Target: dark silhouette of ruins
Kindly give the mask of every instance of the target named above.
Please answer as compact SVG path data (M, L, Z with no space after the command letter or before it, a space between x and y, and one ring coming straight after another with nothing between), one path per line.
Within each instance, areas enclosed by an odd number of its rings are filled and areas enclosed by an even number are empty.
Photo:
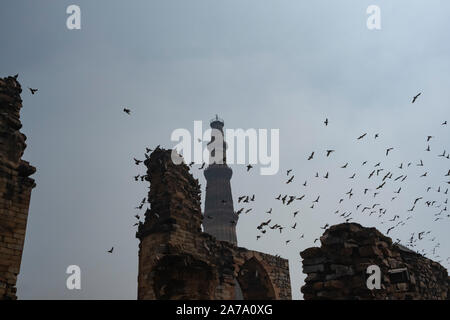
M0 78L0 299L16 299L16 283L20 268L28 215L29 203L32 189L36 186L34 180L29 177L37 170L21 158L26 147L26 136L19 131L22 126L20 120L20 110L22 106L20 95L22 89L15 77Z
M301 290L305 300L319 299L404 300L411 299L442 300L449 299L449 281L447 270L439 264L399 244L393 244L391 239L383 235L376 228L366 228L356 223L346 223L333 226L326 230L320 239L323 246L308 248L300 253L303 260L303 272L308 275ZM379 267L381 271L381 288L369 290L366 281L369 276L366 270L371 264Z
M146 211L144 223L140 225L137 235L139 239L138 299L235 299L237 293L236 286L239 285L244 299L291 299L291 291L288 260L282 258L238 247L232 243L218 240L210 234L203 232L201 228L203 217L200 206L200 186L189 172L188 166L184 164L176 165L171 160L172 150L156 149L145 162L147 169L147 178L152 182L148 197L152 208Z

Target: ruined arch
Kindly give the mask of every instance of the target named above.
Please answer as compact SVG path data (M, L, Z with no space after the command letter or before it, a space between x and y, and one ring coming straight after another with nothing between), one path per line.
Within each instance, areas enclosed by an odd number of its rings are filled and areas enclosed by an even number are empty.
M167 300L202 300L213 299L216 286L217 286L217 278L215 270L205 262L194 258L190 255L166 255L156 264L153 270L153 287L156 299Z
M241 288L244 300L272 300L276 299L275 291L271 280L266 270L263 266L257 259L253 257L245 262L241 267L238 273L237 280Z

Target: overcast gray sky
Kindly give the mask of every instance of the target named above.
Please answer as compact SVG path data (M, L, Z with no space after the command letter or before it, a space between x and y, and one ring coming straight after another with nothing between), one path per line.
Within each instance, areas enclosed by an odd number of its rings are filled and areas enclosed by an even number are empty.
M134 208L147 193L145 183L135 183L132 176L144 171L134 165L132 157L143 158L144 146L174 147L169 135L177 128L193 129L193 120L203 120L205 124L217 113L224 119L227 128L251 128L280 129L280 173L274 176L260 176L256 169L247 174L244 166L233 166L232 188L235 202L240 194L257 194L252 213L241 216L237 229L240 246L285 257L290 261L293 298L300 299L303 280L299 252L311 246L322 233L321 225L344 222L334 211L353 212L354 220L366 226L374 226L384 233L393 224L385 221L397 214L406 219L415 197L423 196L408 223L388 234L406 244L412 232L433 231L415 249L429 252L440 242L434 259L449 267L449 218L434 221L444 203L449 160L436 155L450 150L449 127L439 125L449 119L450 81L449 2L433 0L361 1L354 0L290 1L240 0L204 1L75 1L81 8L82 30L67 30L66 9L73 1L6 1L0 3L0 77L19 73L22 86L38 87L36 96L23 91L22 130L28 137L24 158L37 167L37 187L33 190L21 270L18 282L18 296L22 299L137 299L138 242L135 238ZM376 198L361 193L365 187L374 189L381 179L370 181L366 178L380 160L385 171L409 175L402 184L389 180L384 191ZM256 225L270 217L264 212L273 207L272 221L287 226L282 234L271 232L256 242ZM65 286L67 265L80 265L82 274L82 291L68 291ZM371 3L381 7L381 30L368 30L366 9ZM354 207L361 202L363 206L378 203L388 211L383 218L362 213ZM306 194L305 199L286 208L274 199L279 193ZM351 187L356 195L339 206L338 202ZM295 174L293 184L285 185L287 168ZM435 200L441 208L426 208L425 200ZM205 188L205 179L195 166L193 172ZM431 152L425 152L427 135L435 136L430 142ZM295 223L291 213L298 209L296 230L289 228ZM414 164L403 171L397 168L401 162ZM391 196L402 185L402 193L392 202ZM130 117L122 112L123 105L133 110ZM330 179L314 178L316 171L322 177L328 170ZM326 148L337 150L328 158L324 157ZM423 92L415 104L410 101L417 92ZM317 152L314 161L305 160L312 151ZM320 202L311 210L311 203L319 194ZM368 136L357 143L356 138L366 131ZM395 147L387 158L384 153L387 147ZM113 255L105 253L112 245L116 248ZM415 166L422 158L425 168ZM326 117L331 122L327 128L323 123ZM374 140L374 133L380 133L380 139ZM348 161L348 169L339 168ZM419 178L427 170L428 177ZM434 187L427 194L426 186ZM306 179L309 187L301 186Z

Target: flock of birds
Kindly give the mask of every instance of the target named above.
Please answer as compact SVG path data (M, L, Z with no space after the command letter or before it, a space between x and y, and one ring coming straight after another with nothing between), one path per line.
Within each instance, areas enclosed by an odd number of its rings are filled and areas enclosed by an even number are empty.
M448 179L435 186L426 186L423 194L414 198L405 214L399 213L390 209L390 205L377 200L383 195L389 195L390 202L399 201L408 181L415 177L412 168L422 169L422 172L415 178L423 178L431 175L431 170L421 158L416 161L404 161L393 167L383 164L383 161L377 161L372 163L368 160L364 161L356 168L348 173L348 180L353 181L358 177L363 175L362 169L367 168L366 174L369 185L361 189L355 185L341 194L336 204L335 216L347 223L358 220L358 214L377 217L380 224L385 226L385 234L389 235L395 229L405 226L414 216L416 212L421 211L425 208L434 210L432 217L433 221L437 222L450 217L448 210L448 186L450 182L450 170L441 173L442 179ZM298 192L273 195L275 199L283 209L275 211L284 211L291 209L293 222L288 225L275 222L277 218L273 207L269 208L264 212L268 217L256 225L256 241L273 231L282 234L289 230L296 232L301 224L296 218L302 216L303 211L295 207L298 202L304 203L309 201L308 208L313 211L320 203L330 200L324 200L319 193L311 197L307 192L309 184L308 179L300 181L300 185L303 190L299 195ZM443 258L436 252L441 245L436 239L431 230L422 230L418 232L413 232L404 244L411 249L442 262ZM239 215L252 213L253 208L247 206L256 201L256 194L242 195L237 198L237 203L240 207L235 213ZM294 186L298 180L293 169L287 169L284 184ZM420 251L416 249L419 243L427 240L433 244L432 248L428 253L424 248ZM321 174L317 171L312 178L326 180L331 179L332 172L326 171ZM425 138L426 146L423 152L433 152L430 145L435 137L429 134ZM336 150L332 149L325 149L322 157L332 159ZM351 170L352 165L349 161L338 165L339 170ZM313 161L321 155L313 151L304 158L308 161ZM382 157L387 158L396 149L392 146L387 146ZM354 139L358 142L370 139L368 133L364 132ZM449 160L450 154L444 149L443 152L436 154L436 157ZM136 181L146 181L146 175L137 175L132 178ZM355 203L351 202L356 194L365 199ZM142 210L146 202L145 197L135 209ZM293 234L300 239L305 239L305 232L299 232ZM247 174L253 169L253 165L249 164L245 167ZM373 140L380 139L380 133L373 133ZM135 214L137 221L134 226L141 224L140 216ZM325 127L329 127L330 122L327 117L323 123ZM123 107L123 112L130 116L131 110ZM415 103L421 94L413 96L412 103ZM139 165L144 161L133 158L135 164ZM283 240L286 245L290 244L294 238ZM146 148L145 159L153 149ZM326 222L320 229L325 230L330 226ZM439 125L447 127L447 121L443 121ZM205 162L198 169L205 169ZM320 238L315 238L313 242L317 243ZM444 260L449 263L450 256ZM402 241L396 238L396 244ZM193 166L194 162L190 162L189 167ZM210 220L214 217L205 216ZM434 197L437 193L441 197ZM114 248L107 252L112 253ZM235 223L232 219L229 223Z
M429 175L431 168L427 168L423 160L419 159L415 162L411 161L403 162L392 168L384 167L381 160L372 165L368 160L362 162L360 166L370 168L366 179L374 181L375 185L358 190L356 186L341 194L334 214L340 218L346 223L357 220L358 213L370 216L375 216L380 220L380 225L386 225L386 235L388 235L395 229L405 226L409 220L414 219L414 212L427 208L436 210L430 218L437 222L450 217L448 206L448 186L450 182L450 169L440 175L447 180L436 186L426 186L423 194L414 198L406 214L396 213L391 213L388 205L376 200L381 193L389 193L391 202L398 200L406 186L405 181L408 181L410 173L408 172L411 167L423 168L423 173L419 174L418 178L423 178ZM431 230L422 230L418 232L413 232L404 244L411 249L425 256L429 256L440 263L445 262L450 264L450 256L445 258L440 256L437 251L440 247L440 243L436 239ZM264 213L269 215L268 219L260 222L256 227L257 232L256 241L269 232L277 231L280 235L285 229L296 230L300 223L294 219L302 212L298 209L292 208L292 224L284 225L274 222L275 218L272 206ZM294 207L296 202L308 201L306 190L308 186L308 179L301 183L306 192L300 194L278 194L273 198L286 208ZM346 209L342 206L351 199L357 193L365 197L366 203L349 204L353 209ZM255 201L256 194L238 196L237 204L245 205ZM313 210L322 201L320 195L316 195L309 200L309 209ZM292 185L296 177L292 169L287 169L285 185ZM431 250L417 250L418 244L423 241L429 241L433 244ZM432 152L430 142L435 136L430 135L426 137L426 147L423 152ZM315 173L314 179L330 179L330 172L326 170L324 174ZM253 208L242 207L236 211L237 215L250 213ZM435 156L450 160L450 153L445 150ZM328 149L324 151L324 158L330 158L336 150ZM350 161L338 166L340 170L350 170ZM348 179L351 180L362 173L355 170L349 174ZM307 161L314 161L317 154L313 151L306 157ZM146 181L146 175L137 175L132 178L136 181ZM388 157L395 147L390 146L385 149L384 157ZM145 197L135 209L142 210L147 200ZM135 214L137 221L133 226L138 226L142 224L140 214ZM360 141L368 138L366 132L358 136L355 140ZM155 149L160 148L159 145L153 149L146 147L145 158ZM441 195L440 199L436 199L429 194L433 191ZM28 87L31 95L35 95L39 89ZM300 239L305 239L305 233L301 232L296 236ZM131 109L123 108L124 114L131 115ZM412 103L416 102L421 93L419 93L412 98ZM135 164L139 165L144 161L133 158ZM245 167L248 173L254 167L250 164ZM323 123L327 128L330 123L327 117ZM292 239L283 240L286 245L290 245ZM381 135L375 132L373 139L378 139ZM328 223L319 228L325 230L329 227ZM106 252L112 254L114 250L114 246ZM199 167L200 171L205 168L205 162ZM447 121L443 121L440 126L447 126ZM314 245L320 238L314 238ZM396 238L396 244L402 241ZM189 167L193 166L194 162L190 162ZM151 210L147 207L146 214ZM208 220L214 217L207 216ZM235 223L232 219L229 223ZM18 74L13 77L17 79Z
M385 227L385 234L389 235L395 229L405 226L408 222L425 209L434 210L428 218L437 223L441 220L450 218L448 210L448 186L450 182L450 169L437 175L443 180L436 186L425 186L423 193L414 198L404 215L396 210L391 210L389 202L399 201L408 181L417 178L421 179L431 174L431 167L427 167L422 158L415 161L402 162L395 166L384 165L382 160L371 163L369 160L363 162L346 176L349 181L354 181L357 176L367 176L367 187L360 188L356 183L338 197L337 206L334 214L345 223L360 220L359 214L379 219L379 223ZM318 194L312 196L308 194L309 180L301 180L302 193L298 194L298 185L294 187L297 191L291 194L287 193L274 195L274 199L279 202L281 208L275 210L285 212L290 209L293 221L289 225L276 222L277 218L272 207L266 211L267 217L256 226L257 233L256 240L260 239L269 233L276 231L280 234L284 233L288 230L296 230L301 223L295 218L305 212L298 209L296 203L302 202L303 206L309 201L308 207L312 212L321 202L330 200L325 200ZM440 244L433 235L432 230L423 230L411 233L404 245L421 254L435 259L439 262L450 262L450 257L444 258L437 253ZM287 169L284 184L289 185L295 185L296 177L292 169ZM238 204L245 204L255 200L255 195L249 196L245 195L238 197ZM417 250L419 243L424 241L432 242L432 250ZM315 173L314 179L330 180L331 172L325 170L323 174ZM435 136L427 135L425 139L426 145L424 152L433 152L430 145ZM338 165L338 169L347 172L352 169L349 161ZM332 158L335 150L326 148L323 153L324 158ZM314 161L318 155L314 150L304 158L308 161ZM436 158L450 159L450 154L445 150L441 153L436 154ZM388 158L395 148L390 146L385 148L383 157ZM368 133L366 132L356 137L356 141L361 142L368 139ZM293 236L301 239L305 238L305 233L289 232L289 236ZM238 214L247 213L252 210L244 207L235 212ZM379 199L383 196L389 198L388 204ZM288 246L293 239L288 237L284 242ZM324 122L325 128L330 124L329 119L327 117ZM375 133L372 139L376 140L380 137L380 133ZM412 98L412 103L416 102L421 93ZM439 125L447 127L447 121L442 121ZM418 174L414 172L413 167L423 171ZM329 227L328 223L319 229L325 230ZM352 201L355 195L359 196L357 202ZM246 172L249 172L253 167L249 165ZM364 167L368 169L366 173L362 173ZM395 242L400 244L401 240L397 238ZM315 238L313 242L317 242L320 238Z

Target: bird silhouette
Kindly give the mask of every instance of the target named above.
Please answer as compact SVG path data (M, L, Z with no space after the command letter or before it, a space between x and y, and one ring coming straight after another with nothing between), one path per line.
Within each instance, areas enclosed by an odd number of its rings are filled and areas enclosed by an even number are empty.
M387 149L386 150L386 156L388 156L389 152L393 150L395 148L392 147Z
M364 138L367 134L368 133L365 133L363 134L356 139L359 140L360 140Z
M112 253L114 249L114 247L111 248L111 249L106 252L111 253Z
M421 92L419 93L415 96L413 98L412 103L416 103L415 102L417 99L421 94Z
M33 96L38 90L39 89L35 89L28 87L28 88L30 91Z
M130 109L124 108L123 107L123 112L124 112L129 115L130 115L131 111Z

